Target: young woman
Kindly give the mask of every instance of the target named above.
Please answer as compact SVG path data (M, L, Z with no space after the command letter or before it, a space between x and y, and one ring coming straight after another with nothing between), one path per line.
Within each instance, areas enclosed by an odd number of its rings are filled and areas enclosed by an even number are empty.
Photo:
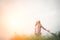
M47 32L51 32L48 30L47 30L42 26L40 21L37 21L35 25L35 35L41 35L41 28L47 31Z

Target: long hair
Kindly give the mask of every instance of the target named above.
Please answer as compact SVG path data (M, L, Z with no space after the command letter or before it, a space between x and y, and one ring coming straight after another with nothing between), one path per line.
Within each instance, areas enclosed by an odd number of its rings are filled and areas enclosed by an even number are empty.
M35 27L36 26L38 25L36 24L40 24L40 21L36 21Z

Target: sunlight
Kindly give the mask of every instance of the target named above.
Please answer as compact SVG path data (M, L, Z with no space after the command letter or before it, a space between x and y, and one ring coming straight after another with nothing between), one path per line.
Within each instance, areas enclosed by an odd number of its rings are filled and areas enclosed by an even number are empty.
M16 19L11 19L10 23L13 27L14 24L14 27L17 23Z
M15 32L22 35L22 34L26 34L28 35L34 33L34 30L33 27L34 27L33 23L29 21L30 19L28 20L27 18L27 16L21 14L18 14L22 16L17 16L16 14L15 16L13 15L14 17L8 16L9 19L6 19L6 21L7 23L6 23L6 26L10 35L13 35ZM7 21L8 20L8 21ZM28 21L29 21L29 22ZM8 25L8 26L7 26ZM31 26L30 26L31 25Z

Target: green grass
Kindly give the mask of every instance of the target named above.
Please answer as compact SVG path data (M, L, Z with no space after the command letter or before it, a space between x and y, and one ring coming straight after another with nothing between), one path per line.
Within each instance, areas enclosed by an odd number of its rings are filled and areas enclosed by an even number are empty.
M26 36L27 35L20 36L19 35L15 36L14 35L14 40L60 40L60 32L57 33L59 34L55 33L50 33L53 35L49 36L51 35L39 36L34 35ZM16 38L18 39L15 39Z
M60 40L60 32L57 33L59 34L55 33L57 34L52 34L52 36L47 36L49 35L43 36L37 36L33 35L26 38L29 40Z

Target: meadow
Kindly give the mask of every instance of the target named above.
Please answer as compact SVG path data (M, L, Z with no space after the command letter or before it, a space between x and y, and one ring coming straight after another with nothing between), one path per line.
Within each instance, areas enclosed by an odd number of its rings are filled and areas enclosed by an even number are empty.
M54 33L53 35L53 32L51 36L47 35L43 36L38 36L34 35L26 36L27 35L20 36L16 35L13 39L10 40L60 40L60 32L56 33Z

